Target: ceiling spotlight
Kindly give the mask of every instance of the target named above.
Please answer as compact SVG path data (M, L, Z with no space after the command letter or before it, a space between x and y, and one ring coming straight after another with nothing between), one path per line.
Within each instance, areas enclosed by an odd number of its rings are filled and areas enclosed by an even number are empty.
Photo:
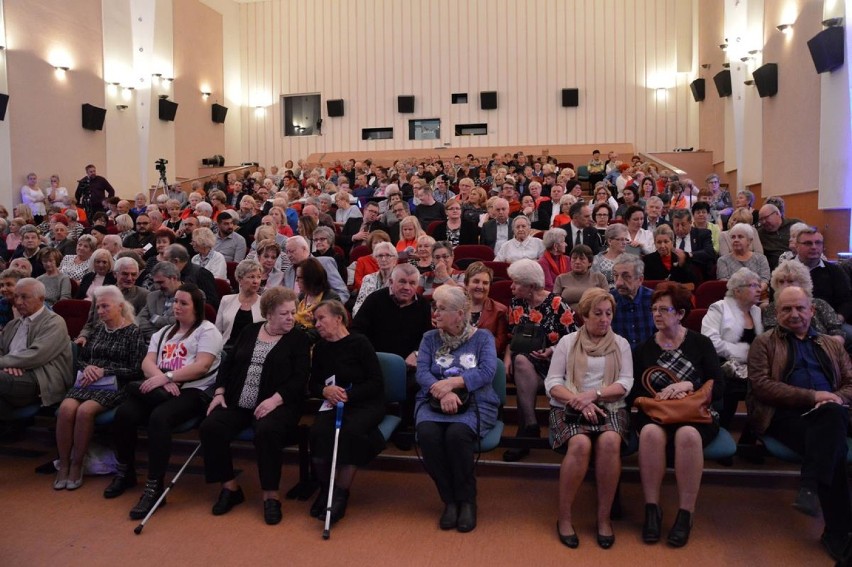
M116 105L116 109L120 111L123 111L127 109L128 107L128 105L118 104L120 105Z
M833 18L826 19L821 22L824 27L835 27L843 25L843 17L835 17Z
M775 27L783 33L789 33L792 29L792 24L781 24Z

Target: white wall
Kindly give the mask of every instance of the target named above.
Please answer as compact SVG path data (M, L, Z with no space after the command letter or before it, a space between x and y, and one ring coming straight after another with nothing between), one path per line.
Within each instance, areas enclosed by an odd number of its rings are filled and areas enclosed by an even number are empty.
M318 152L402 148L432 148L447 142L455 146L487 146L520 144L633 142L640 151L670 150L675 147L698 146L698 105L692 101L688 84L695 77L697 34L693 24L697 0L533 0L522 2L507 0L274 0L240 4L243 158L269 164ZM322 93L323 105L323 136L282 138L280 94ZM408 141L409 118L442 118L442 141ZM488 122L488 136L458 138L453 135L454 123ZM362 127L394 127L393 141L361 141ZM561 108L561 88L580 88L580 107ZM325 114L325 100L344 98L346 116L329 119ZM497 90L498 110L479 110L478 92ZM396 96L415 95L415 114L397 114ZM450 105L450 94L468 92L468 105ZM257 105L265 106L264 114L254 112ZM660 94L655 87L668 87Z

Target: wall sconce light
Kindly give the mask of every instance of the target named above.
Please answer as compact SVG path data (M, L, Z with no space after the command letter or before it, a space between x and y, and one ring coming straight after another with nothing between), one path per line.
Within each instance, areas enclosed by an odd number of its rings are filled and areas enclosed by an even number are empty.
M725 50L727 49L728 45L727 43L723 43L719 45L719 48L724 51Z
M701 67L704 69L709 69L711 66L711 64L707 63L703 64L701 64Z
M158 95L158 98L163 100L167 100L169 97L169 95L161 94L162 95Z
M257 116L261 116L265 114L265 107L260 105L255 107L255 115Z
M163 75L160 73L155 73L153 74L152 75L152 84L155 85L159 84Z
M209 97L211 94L211 92L207 92L203 91L201 93L204 98Z
M57 71L59 73L64 73L70 70L71 69L67 66L60 66L56 65L58 66L54 66L55 71Z
M131 86L127 86L123 88L122 95L123 99L128 101L131 99L133 92L135 88Z
M744 84L748 86L753 86L755 83L755 81L751 79L749 80L744 81Z
M761 52L762 51L758 49L754 49L754 50L747 51L749 55L754 56Z
M787 34L792 32L792 29L793 25L791 24L781 24L775 27L781 32Z
M835 27L843 25L843 17L835 17L824 20L821 22L824 27Z
M127 109L128 107L128 105L120 104L118 105L116 105L116 109L120 111L123 111Z
M753 58L749 56L744 56L740 58L740 62L741 60L744 64L745 63Z

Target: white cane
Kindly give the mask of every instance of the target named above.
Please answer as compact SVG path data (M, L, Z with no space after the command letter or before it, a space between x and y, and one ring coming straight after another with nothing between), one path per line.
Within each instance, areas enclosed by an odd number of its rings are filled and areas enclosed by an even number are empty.
M322 537L327 540L330 536L331 514L331 508L334 489L334 485L336 473L336 465L338 450L339 436L342 423L342 418L344 403L338 401L336 411L335 432L332 461L330 479L325 522Z

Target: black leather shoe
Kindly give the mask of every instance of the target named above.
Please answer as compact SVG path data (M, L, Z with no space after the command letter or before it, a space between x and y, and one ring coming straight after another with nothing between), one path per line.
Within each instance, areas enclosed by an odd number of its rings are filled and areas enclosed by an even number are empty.
M560 541L564 545L572 549L576 549L579 545L579 538L575 531L575 533L568 535L564 535L560 533L559 527L559 523L557 520L556 528L557 534Z
M476 504L469 502L463 502L459 504L458 522L456 527L458 532L465 533L470 532L476 528Z
M103 496L108 499L115 498L121 495L129 488L137 486L137 480L135 470L129 468L125 465L119 465L117 473L104 491Z
M614 533L608 536L602 535L599 531L598 527L597 536L597 542L599 546L603 549L610 549L615 541L615 537Z
M824 531L819 539L831 558L835 560L837 565L849 566L850 552L850 543L852 543L852 534L848 534L844 536L834 534Z
M642 531L642 538L645 543L656 543L660 540L661 534L662 509L656 504L645 504L645 520Z
M281 501L271 498L264 500L264 520L267 525L275 525L281 522L282 518Z
M692 514L685 510L679 509L674 523L668 535L667 541L670 546L675 547L682 547L686 545L688 541L692 525Z
M516 462L521 460L529 455L529 449L525 448L517 448L513 449L507 449L504 453L502 458L506 462Z
M324 522L328 496L328 492L327 488L320 488L319 492L311 507L309 512L311 517L322 519Z
M439 526L441 530L450 530L457 527L458 519L458 507L456 503L452 502L453 503L447 503L439 521Z
M164 491L163 485L161 481L149 479L146 483L143 493L138 502L131 510L129 514L130 518L134 520L141 520L150 512ZM160 504L160 507L165 506L167 503L164 498Z
M793 507L804 514L813 517L819 517L821 510L819 500L815 490L809 488L801 487L793 504Z
M245 501L244 493L240 487L235 492L224 487L220 492L217 502L212 506L212 514L217 516L226 514L235 506Z
M331 523L335 523L343 518L345 514L349 496L349 490L336 486L335 486L333 491L330 515L331 515ZM320 519L324 520L326 516L322 515Z

